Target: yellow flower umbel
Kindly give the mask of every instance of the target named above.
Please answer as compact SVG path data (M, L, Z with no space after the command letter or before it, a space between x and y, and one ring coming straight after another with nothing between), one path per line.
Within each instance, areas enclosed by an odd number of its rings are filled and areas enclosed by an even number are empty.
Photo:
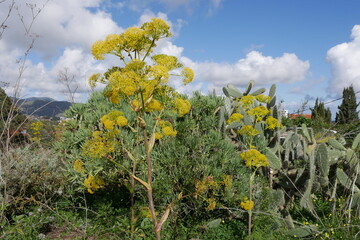
M229 124L233 122L240 122L244 117L242 114L238 113L233 113L230 117L227 122Z
M84 186L86 187L88 192L92 194L96 191L103 187L104 186L104 182L100 177L96 176L89 175L87 179L84 180Z
M240 100L241 105L242 104L245 109L247 109L251 107L255 99L255 97L251 95L245 95L247 96L243 96Z
M108 114L104 115L101 119L101 121L106 129L110 130L114 130L116 124L117 125L120 127L123 127L127 125L128 124L128 120L123 116L122 117L123 113L120 111L115 110L113 111L112 111Z
M268 96L262 94L260 94L255 97L257 101L261 102L262 103L269 103L271 99L271 98L272 97Z
M74 161L74 165L73 167L76 172L81 173L85 172L84 163L79 159L78 159Z
M177 135L177 131L175 130L174 129L172 125L169 121L160 120L159 122L159 126L161 129L161 130L155 133L155 139L159 139L158 140L164 137L165 136L170 136L175 137Z
M85 156L89 156L93 158L99 158L104 157L110 153L114 153L116 144L114 137L112 133L106 133L99 131L94 131L91 139L87 140L82 147L83 153Z
M176 110L177 114L181 117L190 112L191 106L190 102L187 100L180 98L176 98L174 103L175 105Z
M207 201L208 205L206 209L207 211L211 211L214 210L217 204L215 199L214 198L211 198L207 199Z
M254 202L245 198L244 201L241 202L240 205L244 210L248 211L253 209L254 207Z
M251 116L253 116L255 121L258 122L262 121L265 116L271 112L265 107L263 106L259 106L254 108L253 108L247 111L247 113Z
M246 125L244 126L239 130L238 129L238 134L250 136L255 136L261 133L252 126L250 125Z
M266 118L265 122L267 126L266 128L272 130L273 130L278 127L281 127L281 125L277 119L273 117L269 116L271 117L267 117L267 120Z
M250 150L245 151L240 154L241 158L244 160L247 167L265 167L269 166L269 163L265 155L260 153L258 150L254 149L250 149Z

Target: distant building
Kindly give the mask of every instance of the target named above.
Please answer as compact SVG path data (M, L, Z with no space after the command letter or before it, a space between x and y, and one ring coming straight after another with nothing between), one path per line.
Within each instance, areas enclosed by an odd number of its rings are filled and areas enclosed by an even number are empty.
M279 110L280 115L283 117L284 117L288 118L289 112L288 114L288 110Z
M307 119L311 119L311 116L313 115L309 114L289 114L289 118L292 119L296 119L298 117L303 117Z

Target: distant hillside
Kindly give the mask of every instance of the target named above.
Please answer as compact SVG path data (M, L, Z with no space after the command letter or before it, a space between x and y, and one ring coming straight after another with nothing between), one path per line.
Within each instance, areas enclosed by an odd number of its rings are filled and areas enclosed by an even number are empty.
M51 98L37 97L30 97L32 98L23 99L19 100L18 103L23 113L27 115L31 115L39 117L50 118L58 117L62 115L66 109L67 110L71 105L71 103L66 101L57 101Z

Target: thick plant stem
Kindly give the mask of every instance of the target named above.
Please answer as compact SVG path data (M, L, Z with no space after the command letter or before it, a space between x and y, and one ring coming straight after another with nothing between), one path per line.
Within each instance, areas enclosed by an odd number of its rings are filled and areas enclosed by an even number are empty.
M146 129L144 129L143 132L145 148L147 154L146 158L147 162L147 181L148 185L147 192L148 194L149 208L151 212L154 229L156 237L157 240L159 240L161 239L160 235L160 231L156 231L157 223L156 215L155 212L155 208L153 199L152 186L152 165L150 153L151 155L147 133Z
M251 235L252 225L252 211L251 208L248 212L248 233L249 237ZM251 173L249 184L249 200L252 201L252 184L253 176Z

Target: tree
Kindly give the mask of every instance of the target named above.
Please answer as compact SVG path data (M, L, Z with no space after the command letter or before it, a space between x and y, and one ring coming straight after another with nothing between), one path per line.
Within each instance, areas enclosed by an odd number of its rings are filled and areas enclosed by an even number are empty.
M63 70L59 71L57 81L63 85L64 87L64 94L67 94L70 102L73 104L75 103L75 95L77 90L79 86L76 81L76 75L70 73L68 68L66 66Z
M311 109L311 117L314 121L324 123L330 123L331 121L331 112L329 108L327 108L325 109L324 103L318 100L318 98L317 97L314 108Z
M352 84L349 88L344 88L343 93L343 100L341 104L338 108L339 110L336 116L335 122L338 123L343 124L350 123L359 119L358 114L357 108L360 104L356 102L356 98L354 90Z

